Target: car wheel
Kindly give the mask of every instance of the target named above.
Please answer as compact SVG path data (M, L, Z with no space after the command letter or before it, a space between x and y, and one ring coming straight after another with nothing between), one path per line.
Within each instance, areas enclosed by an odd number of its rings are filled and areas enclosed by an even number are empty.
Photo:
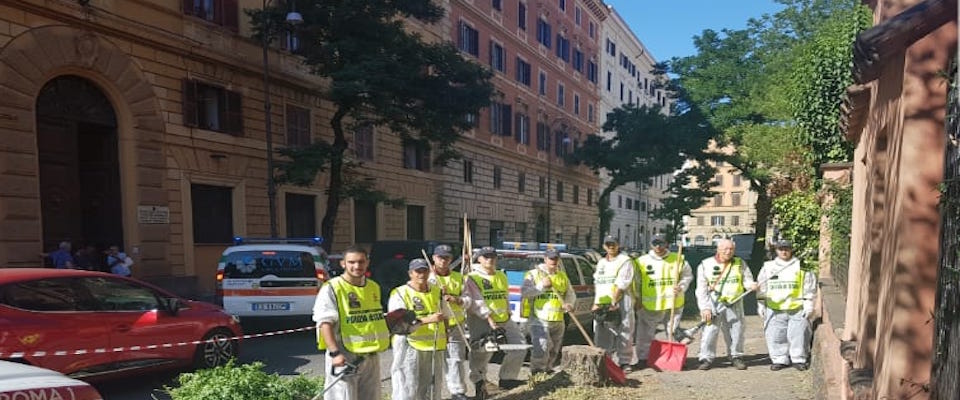
M198 369L211 368L226 364L231 359L236 358L237 354L238 344L236 340L229 340L233 335L229 330L223 329L216 329L204 335L203 339L204 343L198 344L194 359L194 367Z

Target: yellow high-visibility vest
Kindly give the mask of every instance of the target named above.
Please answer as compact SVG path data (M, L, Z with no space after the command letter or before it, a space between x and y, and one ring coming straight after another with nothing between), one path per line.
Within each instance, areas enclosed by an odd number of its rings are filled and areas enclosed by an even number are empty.
M719 291L720 296L718 300L724 302L728 302L736 298L744 292L742 267L744 267L742 260L738 257L733 257L732 264L725 273L722 266L718 273L723 275L707 279L710 284L714 285L713 289Z
M435 313L440 312L440 299L441 293L438 287L431 285L429 291L425 293L414 290L406 285L395 288L392 292L391 296L398 294L403 301L407 310L413 311L418 318L424 317ZM446 350L447 336L445 325L441 323L422 324L414 331L407 335L407 341L414 349L422 351ZM436 336L436 343L433 342Z
M452 271L446 276L436 276L437 284L442 287L446 294L457 297L461 297L463 290L463 278L460 272ZM464 322L465 318L465 311L461 305L448 302L447 303L453 313L454 318L449 320L448 323L451 327Z
M353 354L366 354L384 351L389 347L389 331L385 321L383 310L380 301L380 286L375 282L367 278L365 286L354 286L341 277L336 277L327 283L332 285L338 308L340 334L344 347ZM326 349L326 344L318 332L318 349L322 350Z
M539 282L543 277L548 277L551 282L552 288L545 290L533 299L524 297L521 302L522 317L529 317L530 310L539 320L550 322L559 322L564 320L563 298L562 297L570 287L568 276L566 275L565 271L559 270L554 274L550 275L538 269L534 269L526 273L525 279L530 279L535 282ZM522 315L525 311L527 315Z
M771 309L779 311L790 311L799 309L803 307L803 300L802 296L803 284L806 272L800 268L798 262L798 267L780 271L777 275L770 277L766 284L766 306Z
M470 273L469 276L474 282L480 290L487 307L491 310L493 320L498 323L505 322L509 319L508 286L507 276L502 272L498 270L491 279L475 271Z
M644 309L654 311L668 310L672 308L684 307L684 295L675 295L673 288L677 283L678 274L682 266L682 262L676 253L669 253L665 258L658 260L646 254L634 262L635 270L635 277L634 281L639 283L639 289L635 291L639 293Z

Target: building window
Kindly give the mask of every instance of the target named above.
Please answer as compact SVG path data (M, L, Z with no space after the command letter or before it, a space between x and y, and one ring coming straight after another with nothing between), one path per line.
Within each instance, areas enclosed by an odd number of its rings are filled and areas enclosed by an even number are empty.
M558 0L558 4L559 8L561 11L565 11L566 9L566 0Z
M467 125L473 128L477 127L479 122L479 118L477 114L475 113L469 113L464 116L464 119Z
M241 93L229 91L223 88L202 83L192 80L182 80L183 100L182 108L184 125L239 136L243 134L243 124Z
M464 159L463 162L463 179L465 183L473 183L473 161Z
M557 43L556 52L557 57L565 61L566 62L570 62L570 40L558 33L556 36Z
M583 53L578 49L573 50L573 68L578 72L583 73Z
M740 217L738 216L732 216L731 219L731 226L739 226L740 224L740 220L739 222Z
M731 205L734 206L740 206L741 204L741 193L732 193L732 198Z
M354 199L354 243L371 243L377 241L377 206L376 202L358 199Z
M463 21L459 21L458 49L477 57L479 56L479 35L478 31Z
M616 52L616 44L612 41L610 39L606 39L606 49L608 54L613 57L616 57L617 53Z
M739 187L741 184L741 175L737 174L738 175L733 175L732 180L732 185L735 187Z
M724 216L711 216L711 226L724 226Z
M540 122L537 125L537 149L545 151L549 150L551 141L550 140L549 128L547 124Z
M574 114L579 116L580 114L580 98L578 94L574 94L573 98L574 100L573 108Z
M582 22L582 12L581 8L579 6L575 7L575 22L577 26L581 26Z
M403 164L405 169L414 169L422 171L430 171L430 151L426 144L418 141L410 140L403 143Z
M573 186L572 196L572 200L573 204L579 204L579 188L578 184Z
M492 0L492 8L498 11L502 11L502 0Z
M522 194L523 193L525 192L525 173L519 171L518 176L518 193Z
M705 245L706 243L706 238L703 236L697 235L694 241L695 246L696 245Z
M591 21L588 23L589 31L589 35L592 39L595 36L596 26L593 21Z
M625 87L623 82L621 82L620 85L620 94L619 98L622 103L624 99Z
M722 186L724 180L722 175L716 175L714 181L715 182L717 186Z
M551 48L551 44L552 30L550 24L546 22L543 18L539 18L537 26L537 38L538 42L547 48Z
M307 146L311 143L310 126L310 110L305 108L294 106L289 104L285 106L286 118L286 142L289 147L302 147Z
M699 215L696 219L696 224L699 226L703 226L704 224L704 217L700 216Z
M627 198L626 201L626 209L631 210L633 209L633 201L631 198Z
M526 31L527 25L527 8L525 3L521 2L518 5L518 25L519 29Z
M723 205L723 194L715 194L713 198L713 206L714 206L718 207Z
M589 188L587 190L587 206L592 206L593 204L593 190Z
M408 205L406 208L406 220L407 234L406 238L409 240L421 240L425 239L425 215L424 206Z
M557 90L557 105L561 108L565 106L565 88L563 84L562 83L558 83Z
M494 166L493 171L493 185L495 189L499 189L501 188L502 178L502 170L500 166Z
M492 102L490 108L490 133L501 136L512 136L512 107L513 106L496 102Z
M541 198L545 198L546 196L546 180L543 176L539 177L539 197Z
M556 198L558 202L563 202L564 200L564 196L563 183L561 180L557 180L557 185Z
M290 193L285 193L285 213L287 237L313 237L317 235L316 222L316 196Z
M530 125L530 120L528 116L524 114L517 113L515 116L515 138L517 142L525 145L529 145L530 141L530 135L529 131Z
M373 126L370 124L364 124L364 125L357 127L354 132L354 151L358 160L369 161L373 161L374 157L374 147Z
M517 56L516 63L516 80L521 83L529 87L531 86L531 65L518 57Z
M490 40L490 49L489 62L492 68L496 70L501 72L505 72L505 52L503 48L500 44Z
M547 92L547 77L545 72L541 71L540 73L539 71L539 94L545 96Z
M595 121L594 110L593 104L588 104L588 122L593 122Z
M238 31L239 19L239 9L237 0L183 0L183 10L185 14L194 16L205 20L228 28L234 31Z
M612 90L612 72L608 70L607 75L606 84L606 88L608 92Z
M618 208L623 208L623 202L622 195L618 195Z
M597 84L598 82L598 69L597 64L593 61L587 61L587 77L590 82Z
M232 188L227 187L197 184L191 184L191 194L194 243L217 244L231 243L234 232L233 225L232 200Z

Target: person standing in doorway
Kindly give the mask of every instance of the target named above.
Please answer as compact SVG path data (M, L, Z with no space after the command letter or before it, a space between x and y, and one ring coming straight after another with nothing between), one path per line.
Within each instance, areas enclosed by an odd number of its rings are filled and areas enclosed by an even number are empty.
M744 320L743 302L729 303L739 298L746 290L755 290L757 286L750 270L741 258L734 256L735 246L733 240L723 239L717 242L716 256L702 260L698 268L696 294L702 320L707 322L702 334L698 370L707 370L712 367L716 356L716 345L719 334L723 334L729 353L731 363L737 370L746 370L747 366L743 360Z
M63 241L58 244L58 249L46 255L50 260L54 268L61 269L70 269L76 267L76 262L72 253L71 252L72 244L68 241Z
M406 335L398 334L393 337L393 361L391 369L392 400L439 400L441 395L442 360L446 350L447 334L446 318L441 310L441 288L429 284L430 268L426 260L420 258L409 261L409 280L406 285L399 286L392 291L388 300L388 312L402 309L412 311L416 316L414 331Z
M544 252L544 262L526 273L521 289L522 302L520 306L521 316L527 318L528 328L532 343L530 362L531 375L542 373L550 373L557 362L565 330L564 313L572 311L576 298L567 275L559 266L560 258L559 252L553 249L549 249Z
M452 248L448 245L437 245L434 250L432 257L433 261L433 269L430 279L430 283L439 287L444 298L445 304L452 315L448 316L448 335L445 363L445 381L447 389L451 394L451 400L466 400L465 380L468 368L466 355L467 345L464 333L465 314L463 304L469 302L469 298L463 298L464 279L462 273L450 270L450 263L453 258Z
M636 316L636 352L638 359L637 368L643 368L646 364L650 347L655 335L657 326L663 323L668 329L677 327L682 317L684 305L684 298L686 291L693 279L691 266L675 252L670 252L664 236L657 233L651 240L651 251L635 260L635 282L637 286L634 291L639 298ZM671 308L673 309L673 320L668 322Z
M597 263L594 275L595 297L592 309L594 313L594 340L597 346L603 348L608 355L616 355L621 368L627 373L633 372L632 364L636 363L633 340L635 316L633 311L634 300L631 294L634 277L633 269L628 255L621 253L618 239L609 235L604 238L605 257L601 258Z
M766 262L758 274L758 281L762 282L758 290L758 313L764 322L764 331L768 350L771 361L771 370L777 371L791 365L795 368L802 371L807 369L811 328L808 318L813 311L817 285L816 275L803 269L802 262L793 256L793 244L789 241L783 240L775 243L776 259Z
M120 251L119 247L116 245L112 245L109 249L107 253L106 261L111 273L122 276L131 276L132 272L131 268L133 265L133 260L125 253Z
M379 285L366 277L369 263L366 250L352 245L344 251L341 263L344 270L343 274L325 283L318 292L313 311L313 318L318 328L318 348L325 351L325 400L361 400L381 398L379 353L387 350L390 344L390 334L385 320L380 298L381 294ZM337 381L334 369L342 370L351 366L356 367L354 372Z

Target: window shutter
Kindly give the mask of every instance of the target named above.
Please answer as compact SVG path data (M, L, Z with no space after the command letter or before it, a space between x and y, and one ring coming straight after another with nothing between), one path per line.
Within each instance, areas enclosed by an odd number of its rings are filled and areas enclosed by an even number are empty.
M489 41L489 48L488 46L489 54L489 64L493 70L497 68L494 65L494 43L491 39L491 41Z
M502 106L501 118L502 128L502 135L507 137L512 136L512 129L511 131L512 123L512 105L503 104Z
M183 124L186 126L197 127L198 125L197 85L195 81L184 79L182 81L182 114Z
M218 18L223 26L235 32L238 32L239 22L239 9L237 0L220 0L222 3L222 12L220 17Z
M225 114L226 120L224 124L226 132L233 135L242 136L243 132L242 102L240 93L231 91L223 90L226 94L226 110Z
M479 32L471 28L470 31L469 29L470 34L471 54L478 57L479 55Z
M515 124L515 130L514 135L516 142L521 143L522 143L521 132L522 132L522 128L521 126L523 121L522 120L521 115L522 114L518 113L514 116Z
M427 144L421 145L421 150L419 154L421 156L420 163L420 171L430 171L431 162L430 158L430 149Z
M183 0L182 4L183 6L183 10L184 14L191 15L195 15L194 0Z

